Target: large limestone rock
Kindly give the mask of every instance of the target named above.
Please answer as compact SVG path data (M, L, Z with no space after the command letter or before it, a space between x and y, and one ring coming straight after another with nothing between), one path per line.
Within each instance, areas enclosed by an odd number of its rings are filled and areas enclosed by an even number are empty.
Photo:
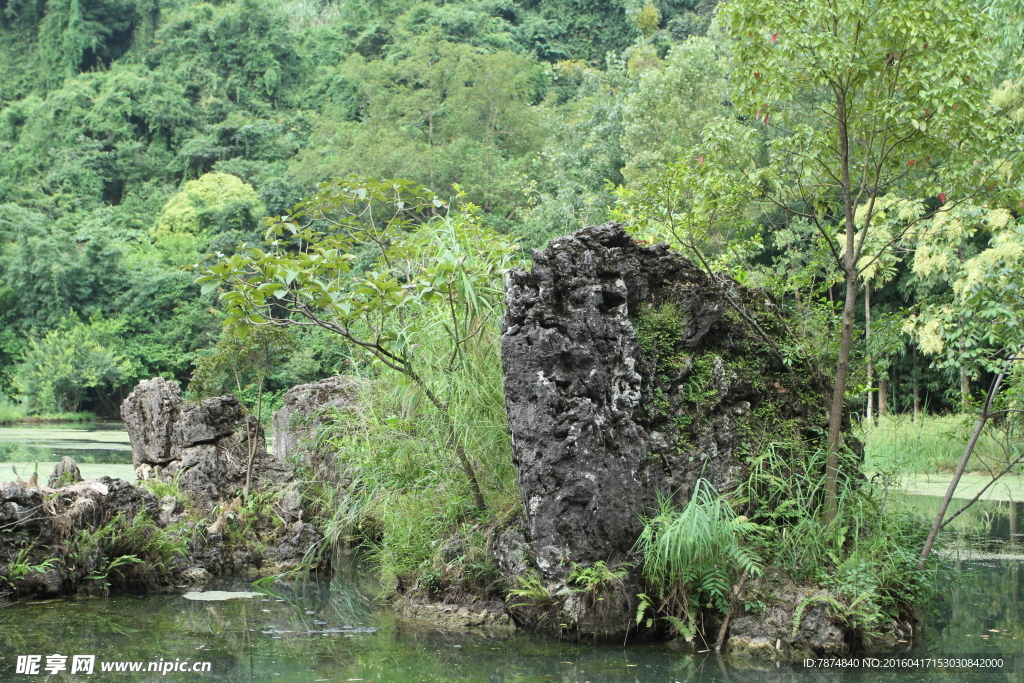
M543 251L534 251L532 272L512 271L507 281L502 343L505 394L520 492L526 512L525 534L511 528L494 546L501 566L523 566L522 554L529 555L549 593L556 604L552 629L569 622L581 634L621 637L633 622L640 582L632 549L659 493L684 504L698 478L706 478L722 492L734 488L746 475L746 458L771 441L815 438L824 424L822 390L808 374L790 371L732 307L727 296L755 317L764 333L784 338L787 330L779 309L766 293L745 289L726 277L716 280L664 245L644 246L633 241L619 225L609 222L555 240ZM575 566L588 567L601 560L614 569L624 562L634 564L623 580L605 586L606 594L583 595L566 583Z
M243 407L234 396L228 395L192 403L183 401L178 383L156 378L140 382L122 404L121 411L132 444L133 462L141 480L154 476L169 482L178 474L180 488L190 493L202 509L211 509L219 502L231 499L244 487L249 459L253 460L253 490L290 480L291 471L267 454L263 430L254 417L245 415Z
M361 386L357 379L349 377L335 376L313 383L295 386L283 395L283 407L273 414L273 449L275 458L281 461L300 452L303 442L310 438L325 416L329 416L328 408L342 409L352 405Z

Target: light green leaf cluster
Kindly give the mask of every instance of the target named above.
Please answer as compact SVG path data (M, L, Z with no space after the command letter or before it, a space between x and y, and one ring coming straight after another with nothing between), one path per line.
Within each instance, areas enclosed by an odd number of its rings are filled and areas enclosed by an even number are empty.
M723 103L726 98L726 60L723 48L710 38L693 38L671 49L660 68L647 70L639 78L635 91L626 98L623 110L622 146L626 162L621 172L628 184L636 183L644 176L657 173L682 156L701 141L701 132L708 118L725 114L727 110Z
M41 339L32 339L15 374L15 385L30 412L76 412L87 389L114 385L122 376L131 372L130 364L113 350L117 347L117 324L96 318L87 324L67 318L60 327L49 332Z
M913 336L924 353L936 357L937 363L944 366L975 365L986 367L1007 349L1018 349L1024 342L1024 292L1020 289L1024 278L1024 227L1004 208L992 208L971 204L945 207L913 235L914 256L912 269L918 285L927 296L914 314L903 324L903 331ZM976 245L979 237L987 238L985 246L979 249Z
M730 589L742 573L758 576L761 572L761 561L743 546L759 527L742 516L738 516L707 480L702 478L697 480L691 499L682 511L673 511L668 502L663 501L659 514L646 523L636 545L643 555L643 574L664 604L659 611L667 610L681 625L688 624L686 631L693 631L695 611L689 609L689 600L694 599L723 611L728 610ZM638 624L643 615L642 611L638 616Z
M967 194L1002 179L1005 163L984 153L984 145L998 140L1006 144L1005 121L993 115L986 86L994 58L986 36L987 20L964 1L914 0L896 5L876 0L837 3L826 0L812 0L795 5L784 1L729 0L721 6L720 21L731 38L733 99L740 115L751 118L767 143L768 160L746 172L750 181L779 203L819 220L842 216L843 203L862 208L858 216L846 218L857 234L870 232L875 212L887 209L875 200L887 195L918 198L956 191ZM736 124L708 130L723 155L733 152ZM870 250L858 248L858 257Z
M227 173L207 173L197 179L186 182L180 191L168 201L152 232L154 237L170 234L183 234L193 236L202 236L236 227L252 227L264 214L263 204L252 187L235 176Z

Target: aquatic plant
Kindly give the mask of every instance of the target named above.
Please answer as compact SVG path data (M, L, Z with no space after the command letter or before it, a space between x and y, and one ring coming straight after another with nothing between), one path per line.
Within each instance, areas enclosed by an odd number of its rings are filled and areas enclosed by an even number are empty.
M669 499L661 499L659 514L646 522L636 546L643 558L643 574L655 595L656 601L644 595L636 622L641 622L646 611L645 604L652 607L688 640L694 638L697 628L695 609L691 609L691 600L696 600L698 605L712 606L722 612L729 611L731 587L743 576L761 574L761 561L746 546L759 527L745 518L737 515L728 502L720 496L706 479L698 479L689 503L680 511L676 510Z

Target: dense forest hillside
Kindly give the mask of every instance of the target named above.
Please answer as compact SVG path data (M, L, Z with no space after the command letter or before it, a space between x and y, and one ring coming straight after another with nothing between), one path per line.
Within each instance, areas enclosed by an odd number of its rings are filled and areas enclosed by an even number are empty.
M576 228L616 217L642 226L637 209L666 168L698 141L705 124L723 114L756 128L749 115L731 111L724 32L709 29L716 8L712 0L475 0L416 2L409 0L221 0L0 0L0 392L36 414L86 409L110 414L137 380L160 374L187 382L199 359L212 353L222 332L213 294L201 295L190 266L260 237L263 216L283 214L324 180L348 175L405 178L481 207L484 223L530 248ZM805 226L768 212L738 223L740 251L721 252L720 265L746 274L791 300L826 302L805 314L823 328L835 329L842 279ZM897 258L873 282L875 364L891 375L889 406L950 406L956 367L931 368L899 330L922 288L951 286L914 277L907 259ZM342 369L348 352L328 335L313 330L276 364L267 386L270 392ZM1008 112L1019 107L1011 48L989 87ZM986 239L981 232L958 248L975 254ZM978 375L962 370L960 384L966 397ZM1012 2L988 10L1012 14ZM1015 45L1012 21L1003 42ZM243 376L226 383L244 390Z
M641 5L597 0L422 2L397 1L195 2L188 0L3 0L0 8L0 392L25 399L34 413L88 408L109 414L137 380L159 374L187 380L199 353L218 339L220 318L181 268L258 236L265 214L281 214L325 179L350 174L409 178L448 194L456 182L499 229L517 231L535 245L595 214L611 200L604 184L622 182L621 167L670 152L629 130L627 111L695 66L671 53L688 36L705 32L713 3L672 0L652 12ZM275 389L337 369L344 355L333 342L309 339L272 382ZM658 105L666 122L675 109L691 107L683 92ZM715 47L701 43L698 68L717 69ZM665 142L694 133L664 127ZM650 70L656 82L642 90L640 80Z
M1024 463L1024 0L0 0L0 423L114 416L133 387L154 376L178 380L145 385L183 412L224 406L244 425L222 499L185 526L255 551L251 563L276 542L264 529L297 529L315 519L320 535L302 560L306 569L363 543L389 594L456 604L490 598L565 636L587 619L572 604L613 616L606 623L692 639L713 627L721 648L732 616L742 608L782 629L756 641L777 644L813 609L843 621L842 647L887 633L900 643L936 590L932 547L963 472L990 472L997 479ZM288 387L339 373L337 411L308 412L293 484L252 489L258 450L252 427L283 403ZM924 526L888 502L905 475L956 472L926 540ZM140 461L157 497L188 501L191 473L212 472L185 459ZM8 552L10 574L44 573L50 563L24 569L24 549ZM564 527L584 540L560 545L537 531ZM175 437L221 461L220 445ZM276 511L303 505L295 527Z

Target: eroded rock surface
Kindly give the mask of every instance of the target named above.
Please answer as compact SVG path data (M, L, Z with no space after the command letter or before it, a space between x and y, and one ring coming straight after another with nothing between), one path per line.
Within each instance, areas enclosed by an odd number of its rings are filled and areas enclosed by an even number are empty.
M410 624L443 631L464 632L482 632L490 634L514 632L516 626L506 611L502 603L493 601L459 605L434 602L425 602L403 598L392 603L392 608L398 616Z
M64 456L55 467L50 476L48 482L49 487L55 489L63 486L80 482L83 480L79 469L76 462L68 456Z
M588 227L534 252L532 271L512 270L507 281L502 350L505 395L519 486L527 517L524 531L499 537L494 553L503 569L522 566L524 545L558 613L553 624L569 623L580 634L621 638L633 622L640 582L632 550L642 528L642 517L651 512L659 494L686 503L698 478L706 478L720 491L729 491L746 477L746 458L771 441L817 438L824 423L822 388L815 378L788 369L763 337L783 339L788 335L781 312L768 294L744 288L725 276L712 277L664 245L647 246L636 243L617 223ZM568 581L574 568L591 566L604 561L612 572L632 564L623 577L585 595ZM756 329L737 312L738 307L756 323Z
M289 488L275 505L290 519L279 525L280 516L268 510L254 520L250 511L247 532L239 533L241 499L222 502L214 525L208 522L213 517L191 506L181 495L167 495L158 500L147 488L109 477L67 483L79 472L76 462L66 456L54 469L49 481L60 486L42 486L34 480L0 483L0 596L27 596L50 597L77 592L104 593L111 585L149 590L185 583L201 584L217 574L267 575L289 570L300 566L310 548L322 542L323 536L317 527L301 520L302 512L297 500L287 503ZM249 535L259 535L259 543L238 542ZM224 532L227 524L233 524L236 532L230 536Z
M749 614L739 615L731 621L725 651L731 658L765 662L792 661L804 658L843 656L850 653L850 632L841 619L831 617L822 599L838 597L819 587L798 585L787 582L771 589L772 600L762 614ZM799 625L794 634L794 615L799 612Z
M71 591L94 576L105 574L110 561L102 542L109 538L93 534L108 525L129 524L141 515L156 517L159 503L151 493L122 480L103 477L98 479L73 483L54 489L23 482L6 482L0 485L0 593L54 597ZM131 566L121 567L120 577L129 580L139 572ZM61 464L54 469L78 472L73 460Z
M249 461L253 463L251 489L265 488L288 481L291 477L291 470L267 454L263 430L254 417L246 415L240 402L232 394L192 403L183 401L179 383L156 378L140 382L122 404L121 411L132 445L133 459L139 479L154 477L170 483L178 474L180 488L190 493L201 508L209 511L220 502L233 498L245 485Z
M326 409L342 409L352 405L360 388L358 380L350 377L336 376L313 383L296 386L284 393L283 397L284 406L273 414L273 449L275 458L281 461L300 452L304 441L310 438L315 430L322 422L322 417L330 415Z

